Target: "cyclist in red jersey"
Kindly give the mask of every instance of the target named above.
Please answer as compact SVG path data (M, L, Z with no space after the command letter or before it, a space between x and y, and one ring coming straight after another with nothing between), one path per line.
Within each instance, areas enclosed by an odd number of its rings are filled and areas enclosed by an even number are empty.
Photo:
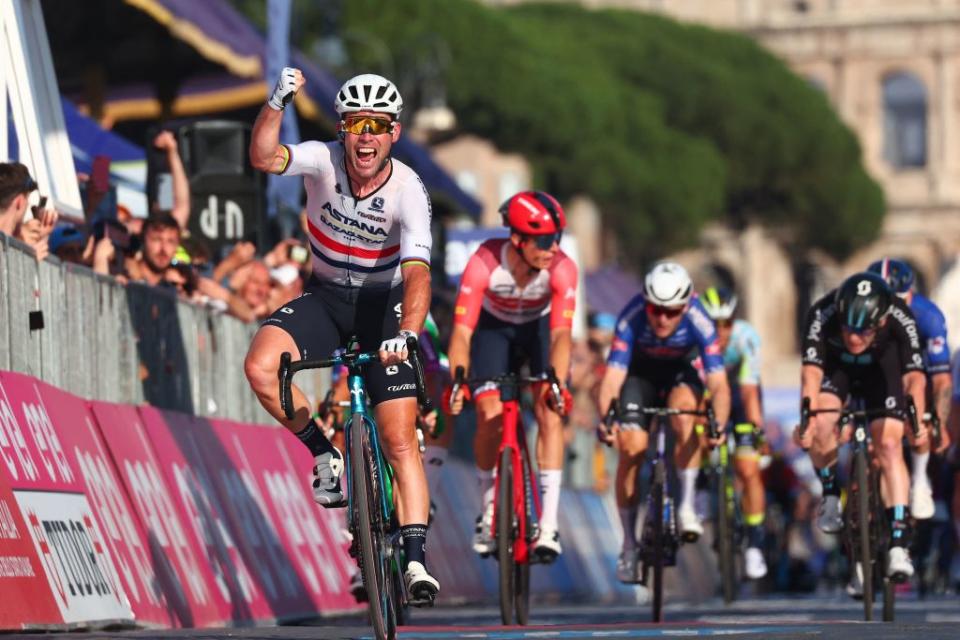
M561 383L563 407L556 406L546 383L535 389L535 415L538 427L537 459L543 500L539 535L533 550L541 561L551 561L562 552L556 525L562 473L564 446L560 411L568 411L573 402L565 383L570 368L571 332L576 299L577 265L558 247L566 221L562 208L552 196L535 190L515 194L501 206L500 213L511 232L509 238L486 240L470 258L461 279L448 355L451 372L462 366L472 378L492 377L516 370L526 359L532 376L543 374L551 365ZM474 443L479 487L483 498L483 510L478 519L472 548L483 556L494 552L494 542L490 535L493 510L494 471L499 442L502 405L495 385L484 385L473 389L478 422ZM454 398L447 396L452 414L460 413L463 391Z

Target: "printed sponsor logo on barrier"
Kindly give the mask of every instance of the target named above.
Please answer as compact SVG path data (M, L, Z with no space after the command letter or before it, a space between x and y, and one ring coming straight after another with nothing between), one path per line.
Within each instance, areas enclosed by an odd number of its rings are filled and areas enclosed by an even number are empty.
M219 509L209 498L214 493L210 480L203 471L191 469L185 465L174 463L172 467L176 486L187 513L187 521L193 527L195 535L203 542L208 551L208 556L212 558L220 555L218 547L222 546L232 564L235 576L227 576L221 562L211 562L210 567L217 587L222 597L228 601L232 599L231 588L227 581L235 581L241 596L248 604L252 604L258 595L258 590L245 561L221 515Z
M118 590L114 580L115 570L102 544L102 539L85 496L75 493L31 492L14 492L17 501L26 517L27 527L65 622L130 619L131 615L124 594Z
M127 485L147 522L147 528L156 538L164 552L175 557L182 572L181 577L188 587L190 602L205 606L210 603L210 595L198 562L188 542L183 529L174 509L171 497L167 491L157 468L151 463L128 459L123 462L124 474Z
M153 570L148 550L144 547L142 538L134 522L133 516L127 506L126 500L104 452L85 451L77 447L74 452L88 491L88 495L104 528L105 540L123 582L125 594L133 601L139 603L145 599L150 605L160 606L164 600L157 577ZM94 426L87 415L85 419L88 431L95 441Z

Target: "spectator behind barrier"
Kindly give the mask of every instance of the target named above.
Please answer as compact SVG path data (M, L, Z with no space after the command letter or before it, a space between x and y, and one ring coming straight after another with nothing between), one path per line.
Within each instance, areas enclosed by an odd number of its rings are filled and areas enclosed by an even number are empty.
M176 219L169 213L159 213L150 216L144 223L141 239L142 246L140 255L127 260L127 270L132 280L143 281L154 286L159 285L163 279L166 271L171 264L180 244L181 236L181 229Z
M86 234L73 225L65 224L57 227L52 233L48 242L50 252L64 262L86 265L85 255L88 242Z
M30 246L33 250L38 260L43 260L49 253L48 239L56 224L58 213L52 209L41 210L34 206L32 219L23 221L27 211L29 194L38 188L29 171L22 163L0 163L0 233L17 238ZM41 202L45 202L45 198L41 198Z

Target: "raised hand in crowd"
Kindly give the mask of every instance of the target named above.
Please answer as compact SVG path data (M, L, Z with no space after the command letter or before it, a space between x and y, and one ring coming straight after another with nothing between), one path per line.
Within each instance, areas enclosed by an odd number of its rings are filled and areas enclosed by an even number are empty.
M50 254L48 241L60 215L53 209L40 210L34 207L33 218L20 224L14 235L30 246L33 250L38 261L42 261Z
M187 229L190 215L191 195L189 182L179 153L177 140L173 133L165 130L157 134L153 141L154 147L165 152L170 170L173 193L173 207L170 212L180 226L181 231Z
M256 254L256 248L254 244L250 242L243 241L235 244L228 255L214 268L213 275L213 279L217 282L222 282L224 278L232 276L236 270L251 262L254 258Z

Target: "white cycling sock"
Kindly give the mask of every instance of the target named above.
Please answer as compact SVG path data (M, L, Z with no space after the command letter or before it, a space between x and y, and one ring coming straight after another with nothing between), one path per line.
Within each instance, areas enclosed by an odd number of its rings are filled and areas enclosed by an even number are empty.
M681 488L680 510L695 510L695 490L697 478L699 474L699 468L679 469L680 488Z
M622 551L629 551L636 548L636 523L638 512L638 505L627 507L622 507L618 508L621 523L623 531L623 536Z
M486 509L487 505L492 504L494 497L494 484L495 472L493 469L489 470L484 470L476 468L478 486L482 499L482 509Z
M923 453L919 453L913 450L912 455L912 482L914 486L922 484L929 485L929 481L927 473L927 468L930 456L929 452Z
M541 470L539 473L539 479L542 495L542 509L540 519L541 530L548 528L553 530L557 530L557 518L561 487L562 475L562 470Z
M448 456L448 451L446 448L433 445L429 445L425 447L423 458L430 497L433 497L436 493L445 462Z

